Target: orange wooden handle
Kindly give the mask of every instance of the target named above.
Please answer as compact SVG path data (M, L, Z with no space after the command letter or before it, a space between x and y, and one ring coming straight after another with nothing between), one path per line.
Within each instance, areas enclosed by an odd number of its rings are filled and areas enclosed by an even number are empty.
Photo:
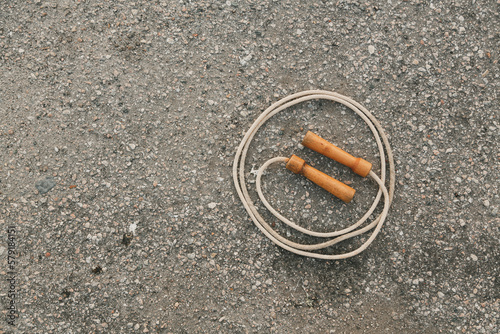
M302 175L340 199L347 203L351 201L355 193L355 189L352 188L322 172L306 164L304 160L300 158L293 154L286 165L286 168L297 174L301 174Z
M370 171L372 167L371 163L361 158L357 158L353 156L334 145L317 135L308 130L301 144L336 161L344 165L349 167L357 174L363 177L366 177Z

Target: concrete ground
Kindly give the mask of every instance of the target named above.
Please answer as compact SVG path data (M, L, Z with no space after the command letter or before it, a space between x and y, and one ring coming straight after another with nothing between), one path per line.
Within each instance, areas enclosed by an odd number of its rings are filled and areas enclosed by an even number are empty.
M2 305L0 333L497 333L499 329L499 44L499 1L353 1L203 1L13 0L0 3L0 298ZM379 236L366 251L348 260L324 261L300 257L278 248L254 226L236 193L231 174L234 154L245 132L265 108L282 97L307 89L329 89L353 98L371 110L389 135L396 162L396 194L388 218ZM309 128L352 153L372 161L378 173L380 166L371 134L364 123L344 106L324 101L311 101L287 110L269 120L256 137L249 154L247 170L252 198L257 199L252 171L269 158L297 153L358 191L349 205L277 165L264 176L264 191L273 205L303 226L322 231L337 230L362 216L378 191L371 181L362 179L346 168L298 145ZM301 243L318 241L287 230L261 207L262 214L280 232ZM349 251L365 240L366 236L327 249L329 255Z

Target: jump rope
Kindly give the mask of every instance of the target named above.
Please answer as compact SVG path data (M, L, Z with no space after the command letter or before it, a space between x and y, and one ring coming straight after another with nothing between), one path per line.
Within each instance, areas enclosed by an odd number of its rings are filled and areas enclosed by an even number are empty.
M319 90L310 90L297 93L284 98L271 105L261 114L246 133L237 150L233 166L233 179L238 194L246 210L257 227L273 242L280 247L298 255L327 260L345 259L357 255L366 249L373 241L381 230L388 213L393 198L395 183L395 171L393 155L387 137L378 121L365 107L350 98L334 92ZM359 221L344 229L330 232L316 232L300 226L283 216L268 203L261 189L261 178L268 166L275 163L282 163L288 169L297 174L302 175L347 203L351 201L355 193L353 188L310 166L302 159L297 156L272 158L263 164L257 172L256 183L256 188L259 198L268 210L278 219L295 230L311 236L330 239L316 244L303 244L294 242L277 233L264 219L258 212L249 194L245 177L245 161L249 147L255 135L263 124L273 116L282 111L297 104L307 101L320 99L333 101L343 104L355 112L369 127L374 137L378 147L380 158L380 177L372 169L372 164L364 159L355 157L330 143L316 134L309 131L302 140L303 145L340 163L351 168L353 172L363 177L369 176L380 188L370 208ZM364 233L374 229L369 238L358 248L347 253L330 255L315 252ZM378 205L382 196L384 197L382 212L375 219L365 226L361 227L372 214ZM386 155L389 167L389 189L386 188Z

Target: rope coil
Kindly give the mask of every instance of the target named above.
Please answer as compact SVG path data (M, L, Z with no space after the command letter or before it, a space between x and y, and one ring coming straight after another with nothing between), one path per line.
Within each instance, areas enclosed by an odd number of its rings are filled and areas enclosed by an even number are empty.
M335 260L348 258L359 254L371 244L380 231L387 216L393 197L395 185L395 171L393 155L387 137L380 124L372 114L360 104L349 98L334 92L319 90L309 90L290 95L274 103L263 112L252 125L245 135L238 148L233 162L233 180L238 194L246 210L255 224L269 239L282 248L299 255L326 260ZM318 99L325 99L343 104L352 110L363 119L373 133L379 150L381 166L380 177L371 170L368 175L378 184L379 189L371 207L359 221L348 227L338 231L328 232L315 232L302 227L285 218L271 206L262 193L261 184L262 175L268 166L274 163L286 163L290 159L285 157L276 157L269 160L262 165L258 171L256 181L257 192L261 201L272 214L284 223L298 231L311 236L325 238L334 238L324 242L310 245L293 242L277 233L263 218L258 212L249 195L244 174L246 157L251 142L261 126L274 115L290 107L303 102ZM312 252L328 247L366 232L375 228L372 234L360 247L353 251L341 254L328 255ZM384 206L382 212L371 223L357 230L373 213L380 201L383 194L384 200ZM386 179L386 152L389 165L389 190L385 187Z

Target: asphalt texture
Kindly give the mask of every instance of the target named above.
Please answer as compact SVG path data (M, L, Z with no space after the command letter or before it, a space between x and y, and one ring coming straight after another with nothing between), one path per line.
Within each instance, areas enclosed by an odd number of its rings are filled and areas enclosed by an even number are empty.
M13 0L0 3L0 297L2 305L0 333L498 333L499 329L499 63L499 1L213 1L27 1ZM273 245L253 224L236 194L231 173L235 151L245 132L264 109L284 96L307 89L332 90L355 99L373 112L389 136L396 160L396 193L388 218L376 241L360 255L343 261L323 261L296 256ZM273 206L302 225L326 232L346 226L364 213L378 190L371 181L357 177L347 168L298 145L307 129L374 163L374 171L379 171L378 153L366 125L346 107L326 101L311 101L287 110L269 120L256 137L249 153L247 171L252 196L257 202L253 172L270 157L296 154L358 190L352 203L344 204L313 184L276 165L264 176L264 192ZM366 236L327 249L332 254L349 251L365 240ZM300 243L317 241L294 233L275 221L275 229ZM258 204L264 217L274 223L273 218Z

